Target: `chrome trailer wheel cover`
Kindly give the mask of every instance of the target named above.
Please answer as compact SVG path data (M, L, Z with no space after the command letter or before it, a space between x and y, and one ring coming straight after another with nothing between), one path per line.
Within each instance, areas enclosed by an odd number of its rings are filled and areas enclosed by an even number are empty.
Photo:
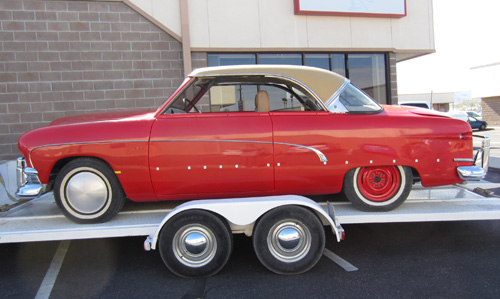
M309 229L299 221L286 220L277 223L270 229L267 240L268 247L272 255L278 260L287 263L291 263L299 261L305 257L308 254L311 247L311 242L312 238Z
M191 224L185 226L178 230L173 238L172 245L173 252L178 261L182 263L183 265L194 268L203 267L212 261L217 251L217 242L215 236L211 230L204 226L199 224Z

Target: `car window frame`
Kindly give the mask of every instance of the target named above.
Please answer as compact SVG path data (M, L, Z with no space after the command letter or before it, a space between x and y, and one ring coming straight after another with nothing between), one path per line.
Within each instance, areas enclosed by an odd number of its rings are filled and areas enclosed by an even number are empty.
M301 82L293 78L287 76L272 74L225 74L223 75L206 75L193 77L178 90L164 106L159 115L168 115L169 108L190 88L200 80L214 80L205 87L207 88L202 88L193 99L193 106L195 106L202 97L209 91L212 86L216 85L221 86L224 81L237 85L268 85L283 89L291 94L299 100L304 107L306 107L302 99L292 88L296 88L315 103L319 110L316 111L328 111L328 110L324 102L311 89ZM236 83L243 78L249 80ZM201 112L201 114L206 113L219 113L217 112ZM278 85L283 85L287 87L286 89ZM185 112L184 114L189 114L193 112ZM276 81L278 82L270 82L267 80ZM238 111L241 112L252 112L250 111ZM254 81L249 79L256 79Z
M373 99L361 89L357 87L348 80L344 82L344 83L327 102L327 109L332 113L360 114L376 114L380 113L384 111L383 107L377 102ZM378 110L368 111L351 111L342 103L340 99L342 94L347 91L348 88L354 89L364 96L364 98L368 99L374 104L380 108Z

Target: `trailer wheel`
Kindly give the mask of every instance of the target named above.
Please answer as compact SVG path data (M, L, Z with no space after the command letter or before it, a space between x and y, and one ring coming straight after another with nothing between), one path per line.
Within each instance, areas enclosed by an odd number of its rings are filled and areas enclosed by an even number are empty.
M110 166L100 160L89 158L80 158L70 162L63 167L56 178L54 186L54 197L57 204L61 209L64 215L73 222L85 224L106 222L115 217L122 208L124 203L124 193L119 182Z
M209 212L201 210L191 210L177 214L165 224L160 233L158 241L160 254L166 266L174 273L183 277L201 277L214 275L224 267L228 260L232 251L233 242L231 230L226 222L222 220L217 216Z
M371 167L361 167L348 171L344 180L343 192L356 209L366 211L389 211L394 209L401 205L407 198L411 190L413 178L411 168L403 166L375 166Z
M270 211L260 218L256 224L253 235L253 246L257 256L261 263L271 271L280 274L299 274L305 272L314 267L321 257L325 246L325 236L323 226L321 222L315 214L305 208L297 206L288 206L274 209Z

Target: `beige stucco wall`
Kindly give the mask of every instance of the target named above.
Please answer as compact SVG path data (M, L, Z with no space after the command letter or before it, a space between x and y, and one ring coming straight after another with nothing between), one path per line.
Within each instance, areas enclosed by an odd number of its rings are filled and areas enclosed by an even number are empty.
M500 62L487 65L471 68L471 93L472 98L500 97Z
M181 0L188 1L188 10L191 48L195 51L215 50L219 51L228 50L240 51L247 50L285 50L372 51L394 51L398 61L428 53L434 52L434 44L432 0L407 0L407 16L402 18L385 18L295 15L293 0ZM135 4L177 34L181 35L180 7L179 0L130 0Z
M179 3L180 0L131 0L131 2L136 5L169 29L179 35L181 35L180 7Z

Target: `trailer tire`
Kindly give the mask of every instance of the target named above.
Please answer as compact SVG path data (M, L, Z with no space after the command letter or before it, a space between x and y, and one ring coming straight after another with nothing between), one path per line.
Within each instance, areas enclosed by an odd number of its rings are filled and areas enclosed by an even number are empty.
M343 192L353 206L359 210L371 212L388 211L395 209L405 201L411 191L413 179L412 171L410 167L402 166L394 166L382 166L360 167L348 171L344 179Z
M261 263L269 270L278 274L298 274L306 272L316 265L323 253L325 246L325 235L323 226L317 215L303 207L295 206L286 206L273 209L261 217L256 224L253 234L253 246L256 254Z
M63 167L55 179L54 188L54 195L55 201L66 217L74 222L83 224L100 223L108 221L115 217L122 208L125 200L125 196L121 186L114 172L109 165L100 160L91 158L79 158L70 162Z
M233 245L233 240L232 233L227 222L210 212L202 210L188 210L180 213L172 217L163 227L159 235L158 241L160 254L166 266L175 274L182 277L205 277L213 275L220 271L226 264L231 254Z

